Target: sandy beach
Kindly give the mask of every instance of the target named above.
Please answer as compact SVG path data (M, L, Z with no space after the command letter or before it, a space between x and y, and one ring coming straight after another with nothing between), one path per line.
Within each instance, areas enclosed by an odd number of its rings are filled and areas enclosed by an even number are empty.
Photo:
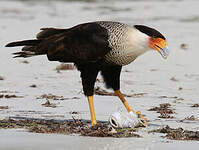
M49 62L45 56L34 57L27 59L12 59L12 53L19 51L19 48L5 48L4 46L9 42L19 40L34 38L39 29L43 27L53 27L66 28L84 22L100 20L107 20L118 21L132 25L137 24L144 24L155 28L161 31L167 38L169 46L171 52L167 60L163 60L159 54L155 52L149 52L136 59L137 60L127 66L123 67L121 78L121 89L124 94L140 94L140 96L126 98L132 108L143 113L149 121L149 127L140 129L138 132L143 138L108 138L86 137L75 135L47 134L41 134L31 133L24 129L0 129L0 150L12 150L19 149L24 150L43 149L69 149L73 150L84 149L97 149L109 150L113 149L158 150L158 149L167 150L178 149L185 150L189 149L194 150L198 149L199 141L187 141L171 140L161 137L165 134L149 134L148 131L167 125L174 128L182 127L184 129L195 131L199 131L199 107L190 107L199 103L199 71L198 66L199 62L198 39L199 32L198 28L199 22L199 16L198 11L199 1L191 0L179 0L169 1L155 0L149 1L145 0L139 1L115 1L111 0L105 1L101 0L91 1L33 1L29 0L25 1L20 1L2 0L0 3L0 64L0 95L16 95L16 98L0 98L0 106L8 107L0 110L0 119L12 117L18 117L48 119L57 119L62 120L75 118L86 120L90 120L90 115L87 101L85 96L83 95L80 74L77 70L69 70L57 72L56 67L61 64L58 62ZM110 115L119 110L125 111L119 99L113 96L102 96L96 95L94 100L97 120L103 121L107 121ZM175 113L172 114L173 118L159 118L160 114L148 109L163 103L169 103L171 108ZM64 99L54 100L49 101L57 106L55 108L42 106L46 102L45 98L39 98L45 94L52 94L58 96L63 96ZM100 82L96 82L96 87L107 90L102 82L102 78L99 74L98 78ZM189 116L194 116L196 120L186 120ZM78 112L76 115L70 112Z

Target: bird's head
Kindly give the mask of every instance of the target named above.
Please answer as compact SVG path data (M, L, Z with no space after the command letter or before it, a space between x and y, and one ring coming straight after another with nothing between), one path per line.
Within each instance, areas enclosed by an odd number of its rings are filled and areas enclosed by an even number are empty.
M134 27L141 32L147 35L148 37L148 47L151 49L158 51L165 60L168 56L169 52L168 45L166 41L166 38L158 31L152 28L142 25L135 25Z

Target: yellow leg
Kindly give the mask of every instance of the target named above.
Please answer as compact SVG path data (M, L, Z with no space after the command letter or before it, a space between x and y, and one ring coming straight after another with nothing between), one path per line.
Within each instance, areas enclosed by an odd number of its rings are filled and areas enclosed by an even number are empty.
M91 126L98 124L97 123L95 115L94 107L93 100L93 96L89 96L87 97L88 99L89 105L91 117Z
M125 99L123 95L120 91L121 90L118 90L114 91L117 96L118 96L124 105L128 112L133 111L131 112L135 112L133 109L131 109L129 105ZM144 120L144 123L147 127L147 119L143 116L142 116L140 111L136 112L136 114L141 118Z
M126 108L128 112L133 111L131 112L135 112L135 111L131 109L129 105L120 91L121 90L116 90L115 93L120 99Z

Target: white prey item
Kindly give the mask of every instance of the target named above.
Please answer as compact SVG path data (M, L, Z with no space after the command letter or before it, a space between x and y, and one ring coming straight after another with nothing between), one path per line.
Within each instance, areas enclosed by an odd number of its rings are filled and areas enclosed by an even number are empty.
M116 112L114 113L110 116L109 121L110 125L115 128L132 128L137 126L141 124L142 124L141 120L142 119L138 118L137 114L136 114L133 112Z

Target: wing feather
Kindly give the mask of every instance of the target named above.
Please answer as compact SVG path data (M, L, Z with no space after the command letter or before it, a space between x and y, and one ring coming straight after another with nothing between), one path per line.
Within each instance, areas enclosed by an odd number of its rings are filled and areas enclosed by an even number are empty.
M44 45L48 45L47 55L49 60L53 60L66 62L87 61L96 61L104 57L104 55L108 53L111 49L109 46L108 38L108 34L107 30L96 23L85 23L87 24L82 24L66 30L63 33L57 34L46 39L42 42L41 46Z
M37 39L32 40L28 40L13 42L6 45L8 47L20 46L24 46L21 52L14 53L15 57L27 57L39 55L47 55L48 59L52 61L70 62L93 61L97 61L103 58L105 54L107 54L111 49L109 46L108 38L109 36L107 30L96 22L88 23L78 25L71 28L66 29L48 28L41 28L42 31L37 34Z

